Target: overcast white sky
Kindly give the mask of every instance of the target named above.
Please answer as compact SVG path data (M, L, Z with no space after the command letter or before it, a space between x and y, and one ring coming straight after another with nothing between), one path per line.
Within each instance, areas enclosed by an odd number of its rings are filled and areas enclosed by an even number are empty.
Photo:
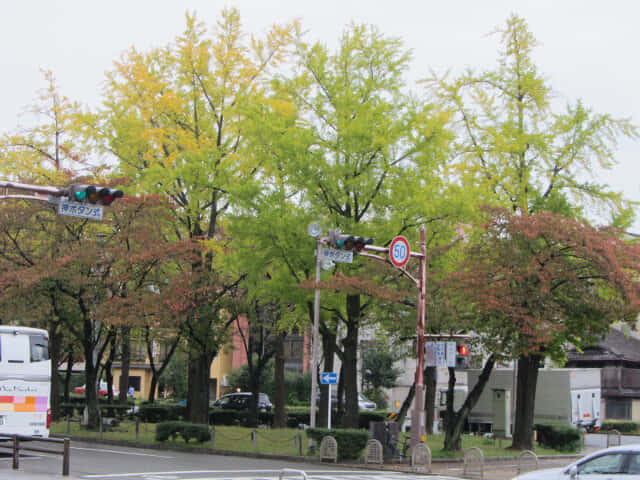
M449 69L493 67L497 56L498 38L488 35L496 26L503 26L510 13L516 13L525 18L540 44L534 55L540 71L547 76L561 102L579 99L598 112L631 119L640 126L640 65L638 61L640 46L640 3L632 0L445 0L315 0L226 0L114 0L98 2L91 0L1 0L0 5L0 132L12 131L21 121L20 114L35 100L36 91L46 86L40 68L53 70L63 95L91 106L98 105L101 83L113 60L133 44L141 50L170 43L184 28L184 12L195 10L204 22L213 25L225 4L238 7L247 31L260 34L272 23L300 18L311 39L319 39L331 47L350 20L377 25L385 34L401 37L414 54L410 79L426 78L431 68L439 73ZM601 179L631 199L640 201L640 142L621 143L617 156L619 163L613 170L602 174ZM633 230L640 233L640 219Z

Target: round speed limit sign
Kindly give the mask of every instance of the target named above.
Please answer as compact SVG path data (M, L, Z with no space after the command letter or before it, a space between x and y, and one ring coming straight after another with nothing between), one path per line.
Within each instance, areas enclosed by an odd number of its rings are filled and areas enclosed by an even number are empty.
M400 268L404 267L407 263L410 257L410 251L409 244L406 238L402 236L396 236L392 241L389 248L389 255L391 263L396 267Z

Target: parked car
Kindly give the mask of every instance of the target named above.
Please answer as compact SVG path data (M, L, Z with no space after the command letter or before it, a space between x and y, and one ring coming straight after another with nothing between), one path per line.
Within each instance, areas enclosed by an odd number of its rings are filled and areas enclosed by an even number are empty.
M107 396L108 392L107 383L104 381L100 381L98 392L99 397ZM84 395L86 391L85 385L75 388L74 391L75 394ZM113 388L113 396L119 395L119 390Z
M358 396L358 401L359 409L362 410L375 410L377 407L375 403L367 398L361 393L359 393Z
M252 393L248 392L238 392L236 393L228 394L221 397L212 404L213 407L217 408L237 410L249 409L249 403ZM263 393L259 393L258 406L258 410L264 412L271 411L272 405L267 394Z
M589 455L563 468L544 469L533 471L517 476L513 480L570 480L582 478L609 480L621 479L630 480L640 480L640 444L630 444L604 449Z

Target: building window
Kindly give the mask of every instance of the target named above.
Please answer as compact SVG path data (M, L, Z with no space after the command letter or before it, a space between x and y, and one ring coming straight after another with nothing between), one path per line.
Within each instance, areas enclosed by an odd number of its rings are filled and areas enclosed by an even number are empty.
M136 362L144 362L147 358L145 345L141 344L133 344L131 347L130 360Z
M141 391L141 377L139 376L129 376L129 387L133 387L135 391Z
M302 371L304 345L304 337L300 335L290 334L284 339L284 349L285 369L292 371Z
M627 420L632 420L632 407L630 399L623 399L607 398L605 403L606 407L606 419Z

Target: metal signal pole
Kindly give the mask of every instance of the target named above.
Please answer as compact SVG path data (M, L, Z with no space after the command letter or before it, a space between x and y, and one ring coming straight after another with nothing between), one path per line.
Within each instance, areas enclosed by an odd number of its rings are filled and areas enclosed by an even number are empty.
M424 334L425 328L426 277L426 231L423 227L420 231L420 252L406 252L406 256L417 257L420 261L418 278L413 277L404 267L408 259L403 254L401 262L394 261L394 253L388 248L372 246L365 246L364 250L382 253L389 253L390 259L361 252L359 255L395 264L399 262L402 266L398 267L401 273L413 281L418 289L417 316L416 366L415 377L415 385L414 408L411 414L411 448L425 439L426 431L424 400L424 372L425 338Z

